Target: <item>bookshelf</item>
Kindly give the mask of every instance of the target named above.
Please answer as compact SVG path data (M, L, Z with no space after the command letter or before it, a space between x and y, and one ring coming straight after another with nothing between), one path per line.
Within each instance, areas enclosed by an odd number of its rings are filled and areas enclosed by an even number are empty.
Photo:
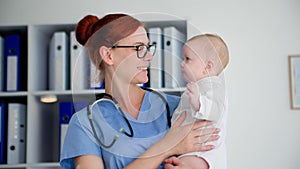
M59 160L59 102L69 101L73 101L75 98L81 100L87 100L96 93L104 92L104 90L80 90L48 91L48 81L47 76L48 72L48 47L52 34L57 31L62 31L69 32L75 29L75 24L71 23L65 24L48 24L12 26L0 26L0 36L4 36L13 33L19 33L25 40L22 42L25 47L22 57L26 58L24 62L25 68L23 71L25 78L22 83L23 87L21 91L12 92L0 91L0 103L23 103L27 105L26 147L26 163L22 164L16 164L12 165L8 164L0 164L0 168L11 169L60 169ZM168 20L164 21L146 21L146 27L159 27L174 26L186 35L187 33L187 24L186 20ZM41 96L50 94L57 96L58 102L47 104L40 101ZM169 93L180 94L185 88L158 88L157 90Z

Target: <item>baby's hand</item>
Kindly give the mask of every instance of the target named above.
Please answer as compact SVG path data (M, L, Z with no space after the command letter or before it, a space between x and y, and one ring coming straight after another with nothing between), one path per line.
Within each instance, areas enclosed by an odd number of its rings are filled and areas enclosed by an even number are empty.
M200 104L199 98L200 96L200 92L198 88L197 84L193 83L195 82L191 82L187 84L187 93L189 97L189 101L192 106L193 110L195 111L199 111L201 105Z
M179 169L189 169L188 167L184 167L187 165L183 164L182 164L181 160L179 158L175 157L171 157L165 160L166 166L165 164L165 169L172 169L170 168L174 169L172 168L176 169L174 168Z

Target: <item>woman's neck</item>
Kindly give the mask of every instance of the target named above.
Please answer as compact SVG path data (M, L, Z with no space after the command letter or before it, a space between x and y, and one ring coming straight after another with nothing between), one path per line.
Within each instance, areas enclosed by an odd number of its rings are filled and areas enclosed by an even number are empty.
M105 86L105 89L106 93L110 94L118 103L122 110L127 112L129 114L134 118L137 119L142 103L144 97L145 91L138 86L134 84L125 84L117 83L112 85L108 85L112 83L107 83L109 84Z

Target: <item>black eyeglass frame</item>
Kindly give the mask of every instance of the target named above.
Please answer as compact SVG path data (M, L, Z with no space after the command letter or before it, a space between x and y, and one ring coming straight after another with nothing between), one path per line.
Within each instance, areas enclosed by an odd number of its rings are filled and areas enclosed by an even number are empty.
M154 57L154 55L156 51L156 43L154 43L150 45L143 44L135 45L128 46L122 45L115 45L110 48L135 48L135 49L137 52L137 57L140 59L144 58L147 54L148 51L149 52L150 52L150 48L153 46L155 47L154 50L154 51L155 52L151 53ZM145 46L147 49L147 52L146 51L145 54L143 56L139 56L139 50L140 52L139 48L143 46Z

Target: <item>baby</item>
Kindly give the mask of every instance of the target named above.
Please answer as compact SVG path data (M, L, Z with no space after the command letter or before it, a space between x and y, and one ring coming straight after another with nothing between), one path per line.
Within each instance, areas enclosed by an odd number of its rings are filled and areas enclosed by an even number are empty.
M182 155L179 158L182 163L188 164L190 168L197 169L207 168L212 169L226 169L226 164L225 135L225 125L227 113L227 101L225 93L225 86L223 70L227 65L229 61L229 54L227 46L220 36L210 34L204 34L193 37L186 42L183 48L183 60L181 64L181 70L184 78L188 83L186 87L186 91L182 94L180 102L172 117L172 124L179 117L181 113L186 112L186 118L182 125L193 123L197 120L208 120L214 122L216 126L221 129L219 141L212 143L215 147L213 150L205 152L194 152ZM169 159L165 162L175 165L173 161Z

